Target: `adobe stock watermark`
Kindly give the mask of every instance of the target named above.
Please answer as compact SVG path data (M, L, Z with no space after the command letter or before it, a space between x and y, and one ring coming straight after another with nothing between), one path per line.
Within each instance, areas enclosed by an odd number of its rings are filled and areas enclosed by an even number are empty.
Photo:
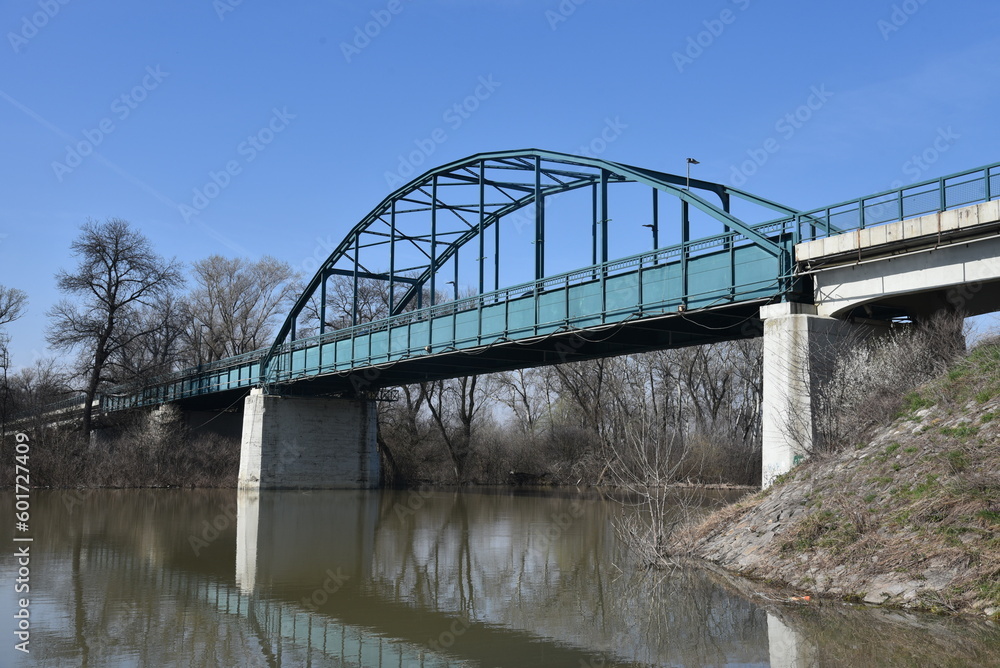
M351 63L353 58L358 55L371 44L373 40L377 39L392 22L406 7L410 0L390 0L383 8L370 11L372 20L360 25L355 26L353 37L350 42L344 41L340 42L340 49L347 63Z
M117 129L116 121L120 123L128 119L132 114L149 96L151 92L157 89L170 74L161 70L161 65L146 67L141 81L126 92L116 97L109 105L110 114L96 123L95 127L86 129L82 132L83 138L74 144L65 146L65 155L62 161L52 161L51 166L59 183L81 165L87 157L93 154L98 146Z
M197 533L189 534L188 541L195 556L200 556L201 551L217 540L223 531L237 525L237 507L235 503L230 503L221 506L221 511L212 518L203 520L202 525Z
M393 505L393 511L400 520L417 513L423 506L426 500L433 494L433 489L428 485L422 484L416 488L410 490L405 501L400 501Z
M978 280L974 280L967 283L948 289L946 293L946 300L951 307L951 311L955 313L964 313L968 304L984 287L983 282ZM941 309L937 313L947 313L948 309Z
M75 507L80 506L95 492L97 488L76 488L78 489L67 490L62 493L61 498L69 514L73 514Z
M739 164L731 167L730 183L735 187L741 187L763 167L782 147L782 142L790 141L814 116L829 100L834 94L826 89L826 84L810 87L810 93L805 102L777 119L773 127L778 136L767 137L759 147L746 150L748 158Z
M235 152L239 157L228 160L219 171L209 171L207 181L200 187L194 188L190 204L179 204L178 209L185 222L191 222L192 217L201 213L227 188L231 185L233 178L242 173L244 166L253 162L275 139L280 134L286 130L296 115L289 112L286 106L281 109L274 107L269 121L256 132L248 136L235 147Z
M953 131L952 125L945 128L938 127L936 135L927 147L918 153L913 155L902 165L901 170L904 175L909 178L909 183L915 183L947 152L957 143L961 136ZM905 186L904 180L894 180L890 186L891 190Z
M739 17L739 13L728 7L721 11L717 17L704 20L702 24L703 30L688 36L683 51L674 51L672 55L673 62L679 73L683 73L687 67L691 65L716 43L730 25L734 24ZM740 12L745 11L751 6L751 0L730 0L731 4L735 5Z
M583 505L578 501L572 501L567 512L551 513L550 522L543 531L535 533L529 552L532 556L540 557L545 556L545 552L549 546L559 540L563 534L575 521L584 515Z
M555 10L550 9L545 11L545 17L552 31L557 30L560 24L568 20L576 12L578 7L586 2L586 0L561 0Z
M325 239L321 237L316 237L317 244L314 248L312 254L306 257L296 268L306 275L314 275L319 268L321 263L325 261L333 252L338 246L338 240L335 240L331 235L327 235Z
M630 126L622 121L617 115L614 119L607 117L604 126L598 134L588 142L580 146L577 150L578 155L589 158L594 159L598 157L607 151L610 145L617 141Z
M212 6L221 22L225 20L227 14L235 11L238 6L242 5L243 0L213 0Z
M611 144L615 143L630 126L622 121L618 115L613 118L606 117L603 128L589 141L576 148L576 154L592 159L596 159L608 150ZM513 225L516 234L520 234L523 228L529 225L534 225L534 211L532 207L522 207L505 217L508 225ZM567 193L563 192L550 195L545 198L547 205Z
M188 536L188 542L195 556L198 557L202 551L213 543L221 536L223 531L236 526L238 522L238 506L234 503L226 503L218 505L219 511L210 519L203 520L200 526ZM301 456L302 449L297 440L283 442L282 449L278 456L278 460L271 469L273 475L280 474L286 467L290 461ZM68 508L70 502L66 501Z
M19 53L29 42L61 12L62 7L68 4L72 0L40 0L37 4L38 11L22 16L20 28L17 32L9 31L6 36L15 54Z
M446 650L450 649L460 637L468 631L472 624L472 620L467 616L461 616L460 618L452 622L446 630L441 632L436 639L429 639L426 644L429 649L439 654Z
M332 569L327 569L325 573L326 577L322 584L318 587L309 595L304 597L301 601L303 606L313 612L317 612L320 606L324 605L332 595L337 593L348 580L350 580L350 576L342 573L342 569L338 567L335 573Z
M437 150L443 144L450 138L449 131L454 132L459 130L472 116L495 92L503 84L494 79L492 74L478 77L477 84L472 92L468 95L444 109L441 116L444 126L440 126L431 131L427 136L413 140L415 148L404 154L399 154L396 171L386 171L384 175L387 185L394 189L408 182Z
M890 183L889 190L896 190L919 181L944 154L957 143L961 136L953 131L952 126L945 128L938 127L936 136L923 150L913 155L902 164L901 171L908 180L896 179ZM899 207L898 200L894 198L874 205L865 206L865 213L866 219L882 222L898 217Z
M905 0L898 4L893 4L888 18L879 19L876 24L882 36L883 40L887 42L894 33L902 29L914 15L918 13L929 0Z

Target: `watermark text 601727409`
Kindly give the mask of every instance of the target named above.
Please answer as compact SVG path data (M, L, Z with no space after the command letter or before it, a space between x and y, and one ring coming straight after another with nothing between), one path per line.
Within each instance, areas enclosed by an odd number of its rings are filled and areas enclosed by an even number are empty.
M29 531L30 511L30 440L26 433L17 433L15 437L15 534L13 539L15 543L30 543L33 539L25 534ZM30 599L26 596L30 591L30 544L18 545L15 554L18 568L13 590L17 596L17 612L13 615L15 622L14 635L16 640L14 648L29 654L30 630Z

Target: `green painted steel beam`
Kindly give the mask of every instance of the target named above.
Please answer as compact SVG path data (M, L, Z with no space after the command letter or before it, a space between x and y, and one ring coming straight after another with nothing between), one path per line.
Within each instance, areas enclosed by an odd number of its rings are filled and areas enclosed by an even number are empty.
M720 208L691 192L680 188L683 177L593 158L585 158L556 152L529 149L479 154L432 169L391 193L350 231L307 285L278 331L273 344L261 361L261 368L265 375L279 346L286 340L295 322L318 287L323 273L335 268L336 263L347 256L353 239L357 249L357 237L375 223L385 224L384 217L392 211L394 222L393 240L407 239L399 230L399 216L404 213L395 206L397 202L407 202L430 210L432 221L429 254L411 238L410 243L427 255L431 263L394 308L398 313L415 295L419 301L422 290L419 286L426 282L432 286L431 300L435 299L435 274L443 264L451 259L460 247L505 216L531 203L550 194L572 190L592 184L604 175L605 182L638 182L677 197L727 225L776 255L783 251L773 241ZM512 200L511 204L497 208L475 223L462 219L470 229L449 242L441 241L435 223L438 210L449 210L449 205L438 200L441 177L481 187L491 187ZM535 184L493 180L475 175L476 166L483 173L496 169L525 172L537 171ZM748 199L748 194L720 184L694 179L689 182L692 188L714 193L723 199L727 193ZM450 205L455 209L474 215L481 214L484 204L480 195L479 211L471 205ZM753 196L750 200L791 214L795 211ZM602 258L605 254L607 230L602 230ZM525 192L522 198L514 198L506 190ZM556 183L543 186L540 181L542 175ZM426 196L427 201L413 196L414 192ZM582 168L589 168L600 174L589 173ZM571 167L552 167L553 163ZM608 228L604 220L601 227Z

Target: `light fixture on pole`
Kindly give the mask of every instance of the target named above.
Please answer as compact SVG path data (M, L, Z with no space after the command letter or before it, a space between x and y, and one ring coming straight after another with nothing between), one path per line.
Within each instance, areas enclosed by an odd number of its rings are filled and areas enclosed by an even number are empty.
M688 157L686 161L687 178L686 189L690 190L690 167L693 163L694 165L700 164L700 162L693 158Z
M650 228L653 236L654 249L656 249L657 243L657 226L653 224L643 224L641 227Z

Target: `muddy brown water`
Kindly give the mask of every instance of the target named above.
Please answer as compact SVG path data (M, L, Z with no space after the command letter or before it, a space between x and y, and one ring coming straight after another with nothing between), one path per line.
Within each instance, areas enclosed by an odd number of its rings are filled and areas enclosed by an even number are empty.
M16 531L13 492L3 493L0 574L0 666L518 666L830 666L1000 665L1000 629L992 622L863 608L828 602L802 606L742 596L698 568L652 571L634 568L614 529L615 517L638 511L628 503L591 492L556 490L466 489L461 490L273 492L250 496L232 490L38 491L31 494L29 531ZM28 655L14 648L25 608L28 612ZM30 556L26 579L17 558L26 547ZM722 494L715 492L704 503L715 503Z

